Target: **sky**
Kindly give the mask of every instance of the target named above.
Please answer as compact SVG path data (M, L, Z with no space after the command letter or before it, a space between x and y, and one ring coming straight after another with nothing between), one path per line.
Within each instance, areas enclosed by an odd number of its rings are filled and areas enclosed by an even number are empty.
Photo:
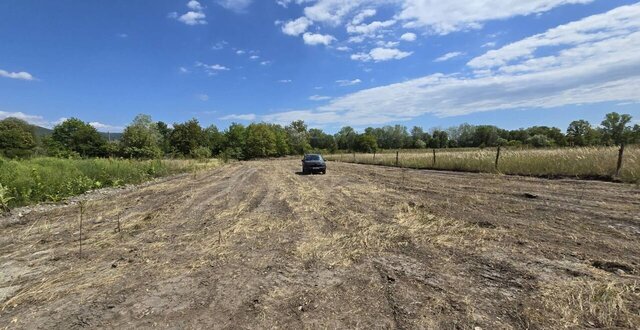
M78 117L102 131L120 132L139 113L149 114L156 120L172 123L197 118L204 127L213 124L224 129L231 123L268 122L286 124L297 119L332 133L347 125L359 129L398 124L428 128L447 127L463 123L495 125L509 129L539 125L555 126L565 129L573 119L586 119L598 125L607 112L629 113L640 124L640 2L617 0L186 0L112 0L108 1L52 0L6 0L0 2L0 119L12 116L49 128L69 117Z

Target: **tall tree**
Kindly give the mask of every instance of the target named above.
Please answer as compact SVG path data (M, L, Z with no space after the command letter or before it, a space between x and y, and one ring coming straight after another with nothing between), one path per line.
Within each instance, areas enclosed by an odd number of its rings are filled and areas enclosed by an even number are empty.
M298 120L293 122L285 128L288 134L290 146L290 151L295 154L303 154L311 148L309 141L309 135L307 129L307 125L302 120Z
M126 157L135 158L157 158L162 156L163 152L161 147L161 143L163 136L159 129L159 125L155 124L149 115L139 114L134 119L130 125L125 128L121 141L122 154ZM170 131L166 125L162 125L163 133L166 134ZM169 149L169 145L166 146L168 153Z
M76 118L72 118L66 120L60 124L55 126L51 136L54 141L65 150L75 152L83 157L101 157L106 155L105 145L106 141L93 126Z
M567 139L570 145L575 146L586 146L591 144L594 130L589 122L585 120L575 120L577 121L572 121L567 129Z
M24 158L32 155L36 146L35 130L33 126L20 119L10 117L0 121L0 155L10 158Z
M264 123L253 123L246 127L246 145L245 154L247 158L251 158L268 157L277 155L276 137L274 133L268 125Z
M224 133L225 137L225 143L223 155L225 157L235 159L244 159L245 157L244 152L246 143L245 142L245 128L242 124L236 123L232 123Z
M602 128L602 132L604 143L608 144L612 144L619 145L623 143L628 141L631 136L631 127L626 125L631 121L632 117L628 114L623 114L621 115L616 112L606 114L605 118L601 124Z
M341 128L335 136L336 144L337 142L338 149L344 150L348 150L350 151L355 150L356 144L357 134L353 128L349 126L346 126Z
M197 119L192 119L183 123L175 123L170 138L171 144L174 151L175 152L183 156L193 156L195 151L200 147L206 145L205 134Z

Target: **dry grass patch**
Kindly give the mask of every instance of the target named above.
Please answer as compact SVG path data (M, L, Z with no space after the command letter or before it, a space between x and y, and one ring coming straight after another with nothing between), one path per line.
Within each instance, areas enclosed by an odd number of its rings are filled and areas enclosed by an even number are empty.
M529 319L532 324L544 325L550 328L582 328L586 327L609 328L613 327L636 328L640 325L640 287L637 281L624 281L616 279L589 280L583 279L578 279L545 284L541 289L539 296L535 298L539 308L529 308L527 312Z

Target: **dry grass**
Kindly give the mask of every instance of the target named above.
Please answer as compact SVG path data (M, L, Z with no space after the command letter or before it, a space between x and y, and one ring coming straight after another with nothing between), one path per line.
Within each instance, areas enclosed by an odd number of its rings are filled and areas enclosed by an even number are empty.
M637 328L640 323L640 287L637 282L606 279L594 280L577 279L545 284L539 295L541 308L537 310L528 310L529 318L535 323L552 325L558 328L582 328L586 327L607 328L617 327L630 328Z
M618 147L588 147L586 148L539 149L514 149L502 148L498 169L495 168L496 149L465 149L437 150L435 164L431 148L420 152L413 151L401 152L399 156L398 166L410 168L450 170L474 172L496 172L508 174L557 177L555 176L585 178L613 178L616 170ZM391 166L396 166L396 153L382 153L380 154L354 154L332 155L325 156L329 160ZM627 182L640 182L640 146L629 146L625 151L623 166L618 179Z

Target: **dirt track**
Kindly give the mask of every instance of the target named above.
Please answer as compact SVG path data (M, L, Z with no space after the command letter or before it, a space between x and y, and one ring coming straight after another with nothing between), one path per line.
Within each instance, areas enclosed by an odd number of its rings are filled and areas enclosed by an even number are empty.
M176 328L480 328L487 329L618 326L640 328L640 289L632 285L640 280L640 189L633 185L567 180L556 181L506 176L406 170L359 165L330 163L327 175L298 176L299 160L245 162L227 165L205 173L184 175L89 201L84 219L82 258L78 257L79 206L73 205L31 212L17 222L0 219L0 328L132 328L149 327ZM582 316L573 322L561 308L573 304L572 295L599 284L631 289L620 293L625 309L613 324L597 324L607 320ZM122 231L116 231L118 217Z

